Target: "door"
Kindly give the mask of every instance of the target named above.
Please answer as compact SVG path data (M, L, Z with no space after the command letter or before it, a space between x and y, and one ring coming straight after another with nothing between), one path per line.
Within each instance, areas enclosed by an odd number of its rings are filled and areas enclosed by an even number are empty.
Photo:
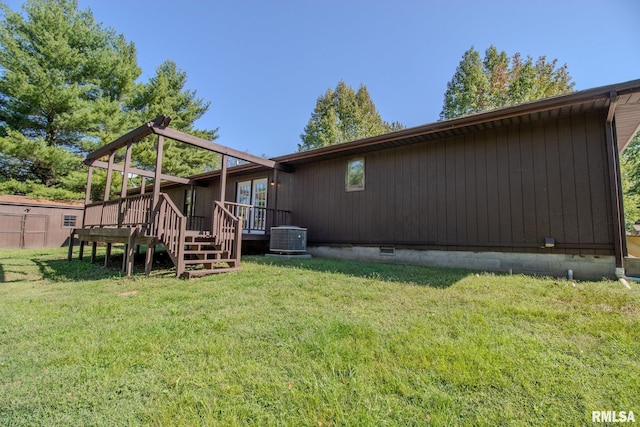
M252 197L253 213L252 217L251 230L255 232L265 233L266 225L267 190L268 186L266 177L265 179L253 180Z
M266 177L261 179L250 180L239 182L237 186L236 203L245 206L238 206L236 215L243 217L243 232L248 233L264 234L266 225L266 218L267 196L268 182Z

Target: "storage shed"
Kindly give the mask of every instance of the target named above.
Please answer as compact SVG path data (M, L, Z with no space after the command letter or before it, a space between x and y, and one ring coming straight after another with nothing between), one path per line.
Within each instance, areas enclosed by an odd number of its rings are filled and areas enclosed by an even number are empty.
M72 229L82 224L84 205L79 202L66 202L27 198L23 196L5 195L0 195L0 248L27 248L60 247L67 243Z

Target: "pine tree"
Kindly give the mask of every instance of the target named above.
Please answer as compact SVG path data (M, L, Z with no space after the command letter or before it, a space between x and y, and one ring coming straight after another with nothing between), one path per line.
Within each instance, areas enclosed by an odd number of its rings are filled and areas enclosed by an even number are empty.
M0 75L0 122L6 128L17 130L29 138L42 137L49 146L62 145L79 150L81 140L88 132L96 131L102 119L91 110L94 103L117 104L133 86L133 82L140 74L134 46L109 28L104 28L96 22L90 10L78 10L76 0L29 0L23 7L25 16L11 10L5 4L0 4L4 17L0 24L0 67L3 71Z

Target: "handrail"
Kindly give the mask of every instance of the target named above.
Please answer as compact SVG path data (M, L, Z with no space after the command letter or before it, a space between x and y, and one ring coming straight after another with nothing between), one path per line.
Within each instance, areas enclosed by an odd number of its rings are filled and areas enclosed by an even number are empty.
M154 223L155 233L159 237L173 261L177 271L179 277L184 271L184 237L186 233L186 218L165 193L160 193L160 198Z
M220 246L221 251L226 251L229 255L229 259L234 259L236 268L240 265L241 251L242 225L242 221L225 208L223 203L215 200L213 215L213 233L215 237L215 243Z
M249 233L254 232L263 233L267 233L272 227L290 224L290 219L291 211L262 207L258 207L253 205L230 202L224 202L225 206L236 216L242 219L243 229Z

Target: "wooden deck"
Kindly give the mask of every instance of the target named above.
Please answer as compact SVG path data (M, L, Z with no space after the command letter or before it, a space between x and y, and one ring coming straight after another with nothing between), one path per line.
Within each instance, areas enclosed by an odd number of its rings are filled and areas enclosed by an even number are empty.
M95 263L97 243L105 243L107 250L105 265L109 262L112 243L120 243L125 245L125 253L122 269L127 276L133 273L134 248L138 245L147 247L145 265L145 271L148 275L152 269L154 252L157 244L162 244L176 267L177 277L192 277L234 270L239 268L240 264L242 233L242 220L232 215L219 201L214 204L212 231L186 231L187 219L177 208L166 194L161 193L159 204L152 206L152 198L144 194L86 205L83 227L72 230L68 255L70 261L73 256L73 237L77 236L80 241L79 258L83 259L85 243L92 243L91 261Z

